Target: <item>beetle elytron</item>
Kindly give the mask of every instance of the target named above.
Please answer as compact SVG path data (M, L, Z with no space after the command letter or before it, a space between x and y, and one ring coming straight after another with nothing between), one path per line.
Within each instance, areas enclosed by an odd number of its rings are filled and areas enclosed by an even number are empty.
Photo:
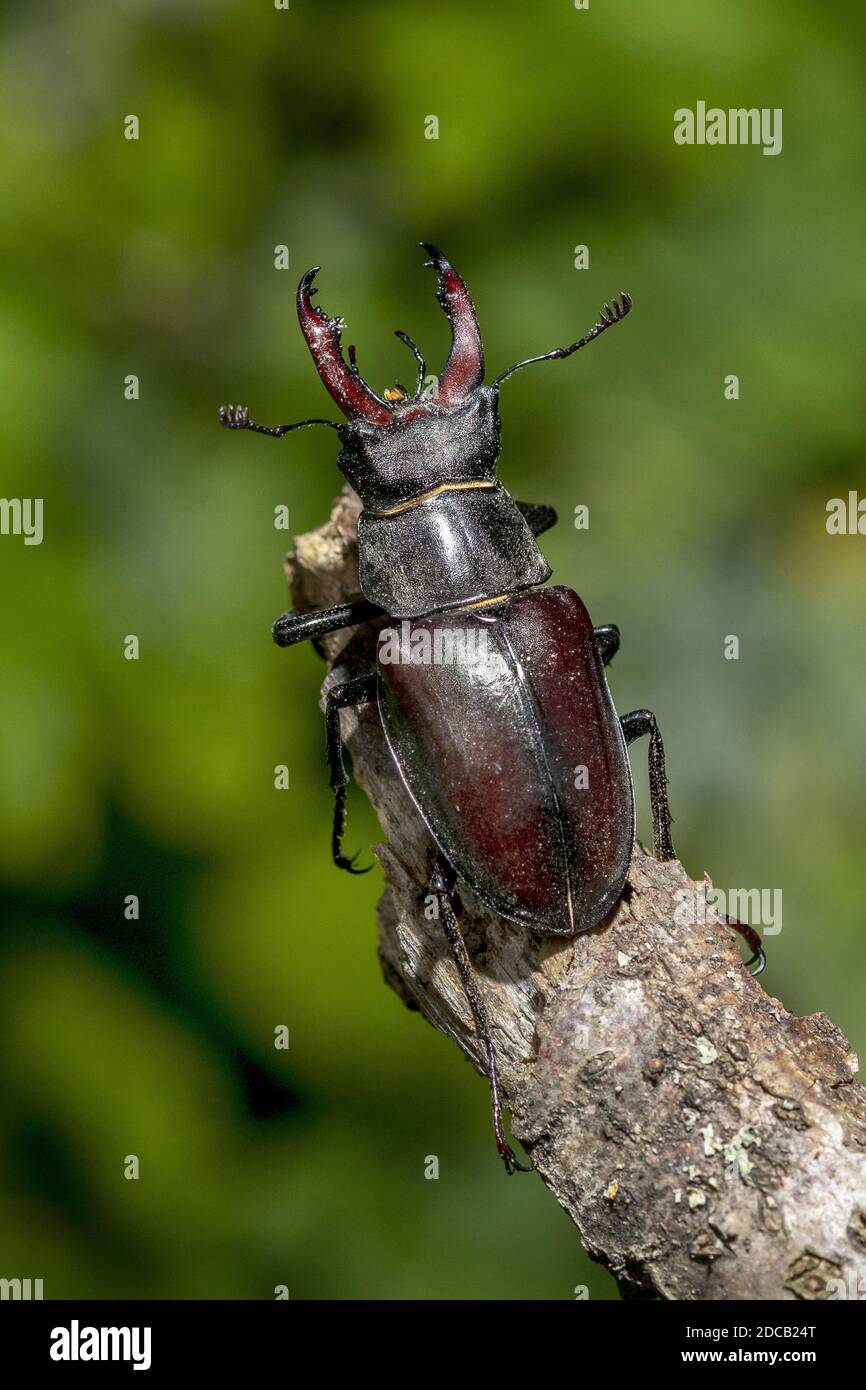
M341 350L342 319L328 317L312 303L317 266L303 276L296 296L300 325L321 379L349 423L315 419L270 428L253 422L246 407L222 407L221 424L279 437L294 429L320 423L336 430L343 446L337 462L363 503L358 526L360 600L317 613L286 613L273 626L280 647L386 616L434 637L458 617L462 629L486 638L465 648L472 655L454 664L377 662L377 669L329 688L326 711L327 753L335 802L332 849L337 867L359 873L343 850L347 777L340 732L340 709L376 701L393 760L437 847L430 885L488 1060L496 1143L509 1174L521 1166L504 1137L492 1029L457 922L451 894L460 878L498 915L534 931L565 936L596 926L615 905L626 883L635 833L635 808L627 744L647 735L654 852L662 860L673 858L663 744L655 716L646 708L618 717L603 670L620 646L615 625L593 626L581 599L567 587L540 588L552 574L535 540L557 520L552 508L515 502L496 477L500 432L498 405L501 382L531 363L569 357L629 314L633 303L627 294L605 306L597 323L575 343L520 362L483 386L484 354L472 302L462 278L439 250L422 242L437 276L438 298L451 324L452 347L434 393L424 395L425 361L409 335L397 333L417 358L417 387L376 394L361 377L351 346L347 365Z

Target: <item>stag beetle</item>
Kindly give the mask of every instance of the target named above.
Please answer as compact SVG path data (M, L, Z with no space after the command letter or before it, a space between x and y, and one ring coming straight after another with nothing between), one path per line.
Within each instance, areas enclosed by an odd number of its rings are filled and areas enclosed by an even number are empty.
M327 317L312 301L317 266L302 276L297 295L299 322L321 380L349 423L316 418L270 428L253 422L244 406L221 408L222 425L279 437L302 426L327 425L341 438L338 465L363 502L358 525L359 583L363 599L316 613L287 612L272 626L275 643L286 646L381 617L400 620L404 635L435 640L457 617L468 640L457 663L377 660L376 669L328 689L326 704L327 755L335 801L332 846L334 864L351 873L363 872L344 853L347 775L340 730L340 709L376 702L391 756L437 847L430 885L487 1056L496 1144L509 1174L522 1167L504 1136L493 1031L456 918L454 886L461 879L497 914L535 932L566 936L595 927L616 904L626 883L635 833L635 806L627 745L647 735L654 855L663 861L674 858L663 742L654 713L643 708L618 717L604 671L619 647L620 633L613 623L595 627L577 593L566 587L539 588L552 575L535 539L557 521L553 508L516 502L495 476L500 443L499 392L503 381L530 364L570 357L631 313L630 295L611 300L589 332L572 344L520 361L485 386L483 349L472 300L460 275L437 247L421 242L437 275L437 296L452 328L451 350L434 392L423 394L427 365L410 336L396 332L417 359L417 384L413 396L401 385L378 396L360 375L353 346L344 361L341 346L343 319ZM750 927L730 923L746 935L758 959L761 943Z

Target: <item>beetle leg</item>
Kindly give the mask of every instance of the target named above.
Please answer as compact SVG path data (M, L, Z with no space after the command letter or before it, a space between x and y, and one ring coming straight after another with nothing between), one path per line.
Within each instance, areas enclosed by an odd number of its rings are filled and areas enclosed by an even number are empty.
M747 969L758 961L757 968L749 972L754 976L760 975L766 965L766 954L763 948L762 939L752 926L742 923L726 914L723 919L725 923L742 937L753 952L752 957L744 963Z
M340 709L369 703L376 698L376 674L367 674L331 687L326 697L326 720L327 754L330 771L330 786L335 795L335 800L332 836L332 856L336 866L354 874L367 873L372 866L362 869L354 869L354 857L350 859L343 854L342 841L346 824L346 790L348 783L340 726Z
M365 600L340 605L334 608L307 613L286 612L275 621L272 628L274 642L282 648L304 640L316 640L331 632L366 622L382 615L383 610Z
M670 831L672 818L668 804L664 746L655 716L650 710L640 709L622 716L620 721L626 743L630 744L639 738L648 735L650 739L648 757L654 850L655 857L660 860L670 860L676 858Z
M594 634L604 666L608 666L620 648L620 633L618 627L614 624L604 624L593 629Z
M454 877L451 867L440 853L437 856L430 882L430 890L438 900L442 922L475 1023L477 1035L484 1045L487 1055L495 1139L497 1148L509 1176L516 1171L533 1171L520 1163L504 1135L498 1070L489 1017L478 987L477 979L455 914L451 899Z
M558 519L556 511L552 507L542 504L524 503L517 500L516 505L523 515L533 535L538 536L555 525Z

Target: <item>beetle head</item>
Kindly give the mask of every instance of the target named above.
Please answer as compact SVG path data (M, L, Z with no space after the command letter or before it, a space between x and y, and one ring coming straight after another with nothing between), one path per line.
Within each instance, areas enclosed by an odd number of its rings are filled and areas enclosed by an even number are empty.
M349 364L342 355L341 338L344 321L338 317L330 318L312 303L318 266L305 273L299 285L297 300L300 325L323 383L349 422L339 430L345 446L339 460L344 473L369 507L386 507L450 481L494 478L499 448L498 389L480 386L484 372L483 348L474 309L465 283L441 251L427 243L422 243L437 274L437 296L451 326L452 339L448 358L433 392L423 394L425 368L421 354L404 334L397 334L414 350L419 364L418 385L412 397L403 388L378 395L359 374L351 348Z

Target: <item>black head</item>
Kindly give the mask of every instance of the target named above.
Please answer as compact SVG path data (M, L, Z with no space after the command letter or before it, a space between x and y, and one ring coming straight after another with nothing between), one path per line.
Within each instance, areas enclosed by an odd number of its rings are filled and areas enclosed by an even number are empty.
M349 423L339 428L344 447L338 463L367 508L383 511L446 483L494 479L499 449L498 386L481 386L484 370L483 348L472 301L462 278L439 250L423 242L437 275L437 296L451 326L452 340L446 364L431 389L425 389L426 369L421 353L404 333L397 334L414 351L418 365L417 386L412 396L402 387L381 397L363 380L350 347L348 364L341 351L342 318L330 318L312 303L317 266L306 273L300 282L297 299L300 324L321 379Z

